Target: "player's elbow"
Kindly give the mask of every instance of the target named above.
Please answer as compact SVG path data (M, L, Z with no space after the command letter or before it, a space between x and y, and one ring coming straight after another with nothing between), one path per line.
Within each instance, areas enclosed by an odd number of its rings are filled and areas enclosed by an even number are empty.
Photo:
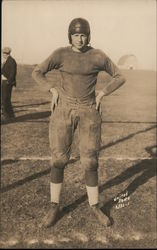
M36 66L32 72L32 77L35 81L39 87L43 92L49 92L49 90L52 86L51 87L51 83L49 83L46 79L44 75L38 66Z
M126 78L123 76L121 76L120 80L122 86L126 81Z
M120 76L119 79L119 85L122 86L126 81L125 77L124 76Z
M32 78L36 81L37 74L36 67L32 72Z
M116 80L117 78L117 82L118 82L120 86L124 84L126 82L126 78L121 74L117 74L115 77Z
M40 82L40 81L43 77L43 75L39 67L37 66L39 65L37 65L32 72L32 77L37 83Z

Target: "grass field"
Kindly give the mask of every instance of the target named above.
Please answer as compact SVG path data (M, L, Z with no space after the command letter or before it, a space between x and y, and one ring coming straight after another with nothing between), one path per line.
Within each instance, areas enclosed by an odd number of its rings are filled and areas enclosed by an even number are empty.
M83 171L79 163L79 154L77 144L78 136L76 132L70 161L65 170L64 188L62 193L61 206L61 216L54 227L47 229L40 228L41 220L48 210L50 197L49 192L50 168L49 163L50 155L48 135L51 96L41 92L31 77L33 67L18 65L17 86L13 91L12 100L16 116L16 122L1 125L1 215L0 248L101 248L155 248L156 242L156 145L156 76L154 71L122 70L127 81L121 88L103 100L102 129L102 143L99 160L99 175L100 197L102 205L102 210L110 216L112 223L111 227L105 228L99 224L90 212L87 199ZM108 75L99 74L97 89L101 89L103 81L107 81ZM57 80L59 76L55 73L53 77ZM48 77L52 78L52 73Z

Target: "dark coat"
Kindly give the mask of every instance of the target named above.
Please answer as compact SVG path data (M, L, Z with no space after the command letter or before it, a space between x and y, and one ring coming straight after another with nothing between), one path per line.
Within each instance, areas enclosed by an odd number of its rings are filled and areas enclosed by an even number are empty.
M2 65L1 74L2 74L6 77L9 83L9 84L13 86L13 85L16 86L16 81L17 65L15 59L10 56L9 56L3 66Z

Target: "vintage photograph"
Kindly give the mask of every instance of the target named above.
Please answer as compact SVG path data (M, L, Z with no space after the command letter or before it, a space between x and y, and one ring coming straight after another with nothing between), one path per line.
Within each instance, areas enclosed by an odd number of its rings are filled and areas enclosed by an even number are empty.
M157 244L156 203L156 160L157 156L156 133L156 14L156 0L29 0L3 0L1 6L2 19L1 58L1 173L0 226L0 248L5 249L61 249L108 249L130 248L135 249L155 249Z

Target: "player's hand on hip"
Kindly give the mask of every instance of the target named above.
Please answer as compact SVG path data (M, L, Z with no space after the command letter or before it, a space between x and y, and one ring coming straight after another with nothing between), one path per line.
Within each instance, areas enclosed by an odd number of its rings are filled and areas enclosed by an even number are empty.
M101 101L104 95L104 92L102 91L96 91L96 110L98 110L101 116L102 113L101 102Z
M55 112L54 111L58 104L59 96L58 92L55 88L51 88L50 91L52 94L51 108L51 112Z

